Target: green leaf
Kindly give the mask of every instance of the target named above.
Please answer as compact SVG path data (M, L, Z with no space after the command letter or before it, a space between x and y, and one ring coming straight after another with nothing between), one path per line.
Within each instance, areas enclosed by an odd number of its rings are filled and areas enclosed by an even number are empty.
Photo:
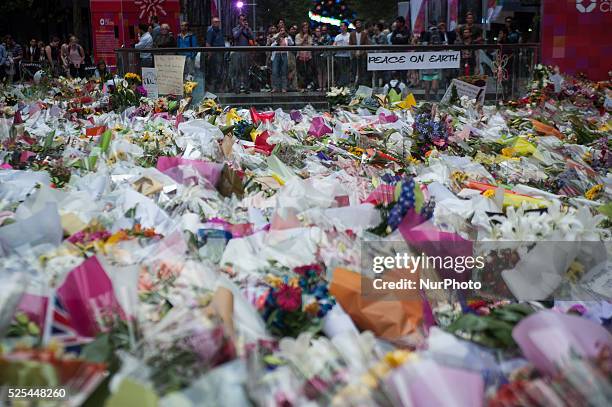
M401 182L398 182L395 187L394 194L394 201L398 201L401 194L401 190L402 184Z
M113 350L110 343L110 338L109 334L101 334L92 342L84 346L81 355L83 358L93 362L99 363L107 361L111 355Z
M612 220L612 202L610 202L606 204L598 207L597 210L602 214L609 218L608 219Z
M112 131L109 129L105 131L101 137L100 146L101 151L105 153L106 153L110 145L110 144L112 137Z
M117 392L110 397L105 404L106 407L140 406L143 407L157 407L159 399L157 395L151 387L146 386L131 379L124 379L120 385Z
M52 146L53 140L55 135L55 131L52 131L46 138L44 143L43 146L43 150L45 151L51 148Z
M424 200L424 196L421 190L420 185L420 184L415 182L414 192L415 200L415 210L418 214L420 212L423 206Z

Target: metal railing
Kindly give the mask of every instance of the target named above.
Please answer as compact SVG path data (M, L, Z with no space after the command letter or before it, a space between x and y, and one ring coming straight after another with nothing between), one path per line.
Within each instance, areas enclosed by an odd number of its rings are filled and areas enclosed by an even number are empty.
M488 99L501 99L514 98L524 93L532 75L533 68L539 61L539 43L520 44L436 45L423 46L417 45L310 46L263 46L138 49L126 48L116 49L118 74L140 73L143 66L154 67L154 55L190 55L196 58L186 58L185 75L189 75L199 83L196 99L208 91L221 96L234 95L242 91L260 94L269 94L269 98L281 98L284 91L304 92L304 97L321 95L332 87L346 86L353 88L363 85L373 88L375 93L388 92L392 84L398 84L398 90L402 95L413 93L417 98L440 99L453 79L471 75L487 75L486 95ZM423 52L427 51L459 51L461 57L459 68L445 69L368 71L367 56L374 53L389 52Z

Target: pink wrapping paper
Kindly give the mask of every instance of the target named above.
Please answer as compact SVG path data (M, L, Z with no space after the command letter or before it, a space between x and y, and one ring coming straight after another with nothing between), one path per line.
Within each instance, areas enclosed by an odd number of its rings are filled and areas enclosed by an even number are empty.
M327 125L322 117L318 116L312 119L311 125L308 131L308 134L319 138L327 134L332 133L332 129Z
M417 249L430 256L450 256L454 257L463 256L473 256L473 243L454 233L444 232L440 230L429 221L425 221L424 218L413 209L410 209L402 221L398 228L404 239L410 246ZM467 281L470 277L470 273L457 273L450 270L438 270L441 279L452 278L461 281Z
M22 163L27 162L30 157L32 157L36 156L36 154L30 151L23 151L20 156L20 162Z
M382 124L393 123L397 121L398 117L394 114L393 113L389 114L388 115L383 112L381 112L378 117L378 122Z
M612 346L612 335L603 327L587 319L581 317L563 314L548 310L538 312L522 320L513 330L512 335L527 359L542 372L554 375L562 366L563 361L569 358L570 352L587 357L595 357L603 345Z
M178 176L170 170L179 166L188 166L192 167L203 177L210 182L213 186L216 185L220 177L223 165L217 163L199 160L195 160L185 159L181 157L172 157L162 156L158 158L156 169L170 176L178 182L182 182L183 178L177 180Z
M216 218L212 218L206 223L220 226L226 231L230 232L234 238L238 238L243 237L250 235L254 233L253 225L251 223L241 224L232 224L222 219Z
M445 255L454 256L470 256L473 252L473 243L454 233L441 231L430 222L425 220L411 208L398 228L405 240L410 244L423 249L427 249L436 250L443 247L435 243L440 243L444 244Z
M482 407L484 397L484 382L480 374L464 370L443 366L433 361L422 361L413 365L409 363L397 369L385 380L398 396L401 406L406 407L451 406L461 406Z
M115 296L112 283L108 276L95 256L88 259L70 272L62 285L57 291L57 297L68 313L73 327L80 336L92 337L101 331L100 318L107 316L118 316L125 320L125 315Z
M383 184L378 186L375 190L371 192L367 198L362 202L367 203L371 203L375 205L384 204L391 204L394 200L394 195L395 187L392 185Z
M24 293L22 297L18 306L17 311L25 314L28 316L29 320L35 323L42 328L44 324L46 316L46 312L48 303L48 297Z
M303 226L297 217L297 211L293 210L288 212L284 217L277 212L274 213L272 217L270 226L270 230L282 230L296 228Z
M167 112L159 112L161 113L156 113L152 116L154 120L155 119L158 118L162 118L169 121L174 117Z

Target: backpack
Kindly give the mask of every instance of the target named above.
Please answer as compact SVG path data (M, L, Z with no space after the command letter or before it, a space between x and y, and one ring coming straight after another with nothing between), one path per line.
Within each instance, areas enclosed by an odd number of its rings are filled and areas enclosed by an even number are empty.
M396 103L401 101L402 99L402 91L400 87L400 81L396 81L395 85L393 86L389 83L388 82L389 90L387 93L387 96L389 103Z

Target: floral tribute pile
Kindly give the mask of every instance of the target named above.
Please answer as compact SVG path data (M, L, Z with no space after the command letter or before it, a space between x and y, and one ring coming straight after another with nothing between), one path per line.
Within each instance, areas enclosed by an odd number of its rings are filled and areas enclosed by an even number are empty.
M393 104L383 97L339 88L330 93L331 110L264 111L225 108L210 98L197 103L189 96L197 84L185 83L185 98L148 98L138 74L101 82L63 79L0 88L0 385L24 389L24 399L42 398L41 388L58 389L45 401L59 405L240 406L544 406L608 405L612 393L611 272L612 178L611 174L612 84L565 76L540 66L527 95L517 100L482 106L464 97L444 104L416 103L413 96ZM364 290L381 275L366 265L369 256L409 253L420 257L442 251L464 280L478 281L480 288L435 290L421 287L411 298L390 291L370 298ZM434 264L413 270L431 280L446 281L448 267ZM456 267L464 254L482 257L485 267Z

